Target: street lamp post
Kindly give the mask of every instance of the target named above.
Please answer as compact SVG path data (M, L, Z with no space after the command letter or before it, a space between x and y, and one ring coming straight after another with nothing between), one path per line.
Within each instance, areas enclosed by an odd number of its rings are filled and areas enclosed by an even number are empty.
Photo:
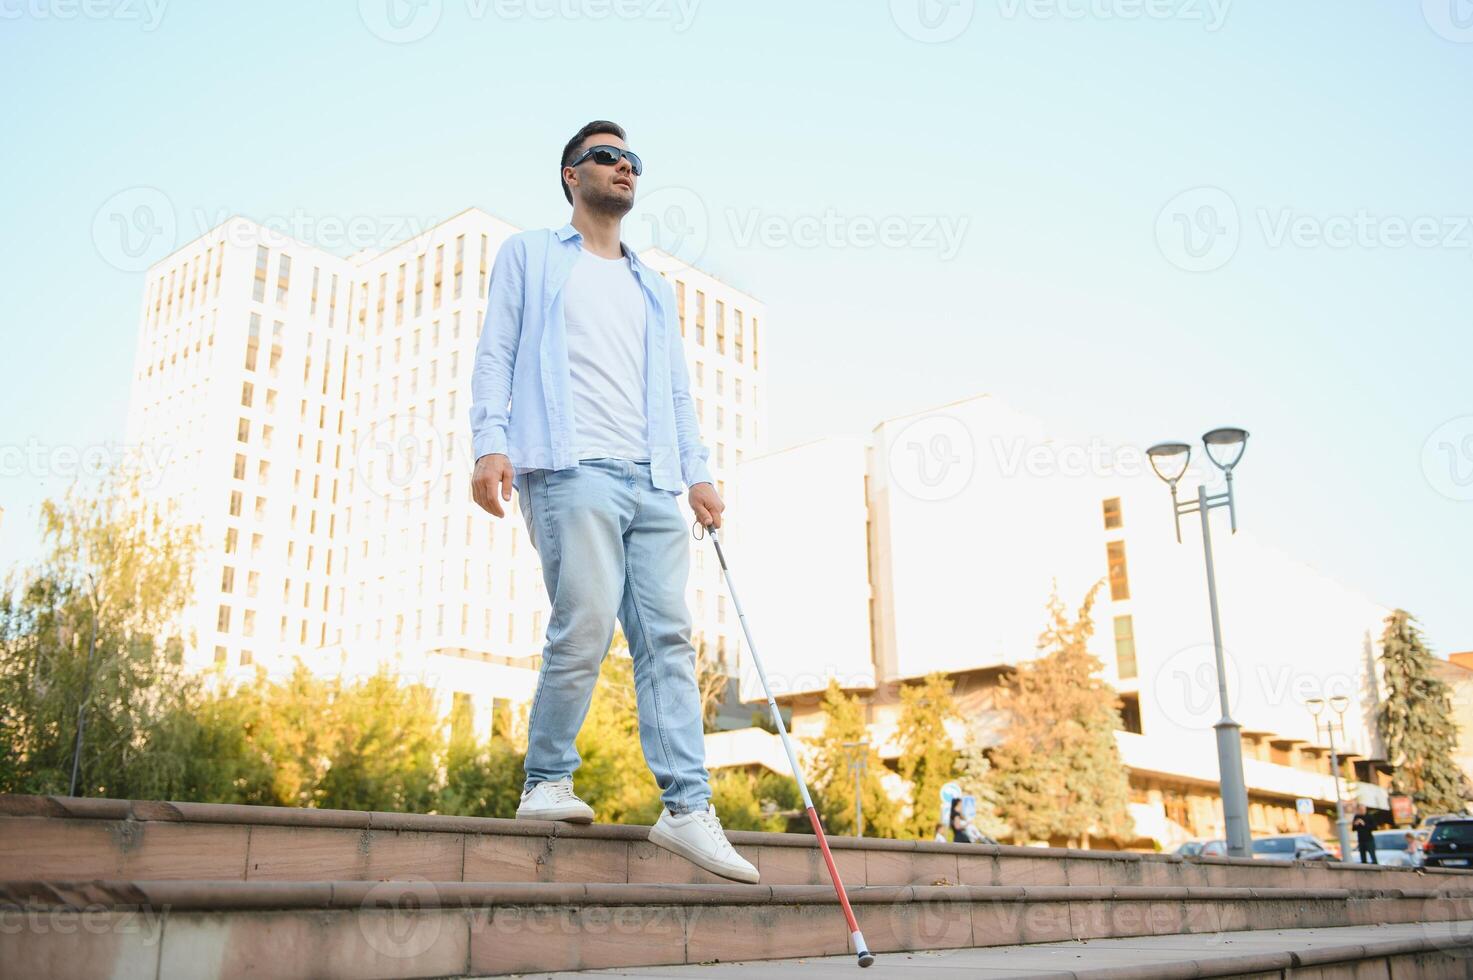
M1335 739L1336 728L1344 735L1344 714L1349 704L1349 698L1343 695L1334 695L1329 700L1329 705L1339 718L1339 723L1327 715L1323 724L1328 738L1331 756L1331 765L1336 803L1336 820L1337 834L1341 849L1341 861L1349 861L1350 852L1349 821L1345 811L1341 789L1340 765ZM1320 730L1320 717L1326 706L1325 699L1315 698L1307 701L1306 705L1314 718L1317 737Z
M1232 472L1244 453L1248 432L1238 428L1218 428L1202 436L1207 457L1226 475L1226 491L1209 496L1205 486L1199 485L1195 502L1178 500L1177 485L1188 467L1192 446L1179 442L1160 443L1147 450L1153 470L1169 486L1172 498L1177 539L1181 543L1180 517L1185 514L1198 513L1200 517L1212 627L1221 718L1215 725L1227 849L1231 857L1252 857L1248 818L1248 806L1241 751L1241 728L1230 716L1226 671L1218 606L1209 517L1210 509L1222 506L1228 507L1232 532L1237 531ZM1212 452L1218 446L1225 454L1236 447L1236 454L1229 460L1219 460Z

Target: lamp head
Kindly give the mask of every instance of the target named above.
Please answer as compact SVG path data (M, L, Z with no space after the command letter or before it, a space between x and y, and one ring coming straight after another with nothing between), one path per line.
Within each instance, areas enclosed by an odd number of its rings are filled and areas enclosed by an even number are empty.
M1306 701L1305 703L1312 715L1318 718L1325 708L1325 701L1321 698L1313 698Z
M1159 478L1173 487L1186 471L1191 456L1191 445L1180 442L1163 442L1152 446L1146 450L1153 470Z
M1350 699L1344 695L1334 695L1329 700L1330 707L1338 714L1343 715L1349 706Z
M1209 459L1220 469L1229 474L1240 460L1246 447L1248 432L1242 428L1226 427L1209 431L1202 437ZM1214 446L1224 455L1220 460L1214 452Z

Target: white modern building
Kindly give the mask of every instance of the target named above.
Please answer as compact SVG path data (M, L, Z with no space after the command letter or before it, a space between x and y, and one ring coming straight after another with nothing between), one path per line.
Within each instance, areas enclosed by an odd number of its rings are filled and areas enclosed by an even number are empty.
M973 738L995 745L1005 723L993 706L1000 674L1033 656L1054 587L1072 612L1097 582L1092 649L1122 699L1123 730L1116 737L1130 775L1138 841L1172 845L1186 838L1222 836L1213 723L1220 718L1200 528L1194 515L1184 520L1177 544L1168 490L1150 470L1143 448L1049 425L984 396L878 424L870 440L828 439L755 458L742 465L743 507L738 551L749 617L757 628L767 670L793 712L793 730L809 737L823 730L816 697L831 677L866 699L874 742L893 759L899 685L938 670L954 678ZM1377 768L1375 645L1387 610L1252 537L1254 485L1251 441L1237 483L1242 533L1229 535L1226 512L1214 511L1216 565L1234 718L1242 725L1252 831L1258 834L1309 829L1331 837L1335 794L1324 733L1317 735L1306 699L1343 693L1352 700L1338 745L1361 779L1345 791L1384 807ZM711 736L712 764L768 764L782 757L757 732ZM821 523L788 507L791 487L821 484L836 505ZM742 698L760 700L760 687L744 656L741 670ZM1197 459L1182 488L1194 495L1197 478L1218 472ZM1306 821L1295 811L1297 799L1310 799L1317 813Z
M470 698L481 726L489 727L493 711L531 697L547 606L539 565L518 512L498 523L470 500L469 378L495 252L518 229L473 208L386 250L343 257L276 233L244 218L234 217L156 264L147 272L127 429L129 442L164 454L164 480L151 492L176 504L182 520L199 524L202 547L184 629L190 661L238 670L287 671L298 657L323 671L372 672L382 663L434 685L447 703L456 695ZM674 284L697 408L720 492L737 505L736 466L762 448L765 308L755 298L660 251L640 256ZM689 596L697 632L719 655L735 649L736 622L728 616L715 563L695 540Z

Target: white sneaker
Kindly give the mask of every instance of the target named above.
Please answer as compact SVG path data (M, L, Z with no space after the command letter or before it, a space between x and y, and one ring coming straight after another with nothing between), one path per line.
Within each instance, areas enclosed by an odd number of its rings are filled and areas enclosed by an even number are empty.
M594 810L574 794L572 780L570 776L561 780L541 782L523 794L516 815L517 819L562 821L587 824L594 820Z
M676 816L664 809L649 835L650 842L681 856L712 873L737 881L754 884L759 881L759 874L755 867L738 854L727 839L713 806L709 805L706 810Z

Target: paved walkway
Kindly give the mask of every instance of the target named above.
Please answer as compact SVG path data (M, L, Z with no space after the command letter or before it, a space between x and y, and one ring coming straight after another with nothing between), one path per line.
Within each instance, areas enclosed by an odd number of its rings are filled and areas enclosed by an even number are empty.
M1332 928L1276 930L1077 941L1050 944L879 954L873 967L860 971L853 956L633 968L538 975L569 980L603 977L648 978L713 978L731 980L793 976L809 980L889 980L959 980L963 978L1062 977L1099 970L1121 970L1120 976L1131 976L1139 967L1198 962L1205 972L1185 971L1181 976L1212 975L1212 961L1219 960L1218 969L1229 967L1227 960L1240 957L1295 954L1328 955L1332 949L1384 943L1432 943L1460 958L1473 958L1473 921ZM1280 969L1265 962L1255 969Z

